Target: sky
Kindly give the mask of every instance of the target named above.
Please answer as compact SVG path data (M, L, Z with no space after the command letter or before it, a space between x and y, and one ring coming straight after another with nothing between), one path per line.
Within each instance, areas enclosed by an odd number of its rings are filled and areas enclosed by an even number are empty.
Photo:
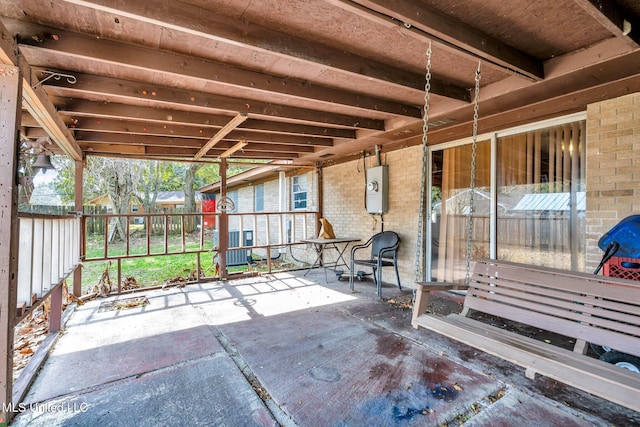
M33 180L34 186L31 198L31 203L38 205L62 205L60 198L56 193L52 184L57 175L57 170L45 170L39 172L33 176Z
M34 187L41 185L46 185L52 182L57 176L57 172L54 168L50 170L39 171L33 178Z

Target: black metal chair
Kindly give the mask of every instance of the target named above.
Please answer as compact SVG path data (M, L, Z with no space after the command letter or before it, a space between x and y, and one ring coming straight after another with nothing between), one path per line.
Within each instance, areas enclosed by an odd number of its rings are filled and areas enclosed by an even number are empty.
M380 299L382 296L382 267L394 267L397 279L398 287L402 290L400 281L397 263L397 254L400 242L398 234L392 231L385 231L372 236L366 243L353 246L351 250L351 262L350 289L354 291L354 285L355 265L363 265L372 268L374 283L377 287L377 294ZM370 253L368 258L360 259L356 258L356 251L371 247Z

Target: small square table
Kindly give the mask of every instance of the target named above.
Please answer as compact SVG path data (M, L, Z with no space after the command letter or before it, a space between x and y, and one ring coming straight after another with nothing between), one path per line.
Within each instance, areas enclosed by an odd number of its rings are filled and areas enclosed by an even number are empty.
M345 260L343 255L350 243L358 242L362 239L350 237L344 238L335 238L331 239L319 238L314 238L302 239L301 242L311 244L313 244L317 256L314 262L305 274L305 277L314 267L323 267L325 271L325 282L327 282L327 276L326 272L327 268L331 269L335 272L338 266L344 266L349 271L351 271ZM336 250L338 255L335 262L327 263L323 262L323 255L326 250Z

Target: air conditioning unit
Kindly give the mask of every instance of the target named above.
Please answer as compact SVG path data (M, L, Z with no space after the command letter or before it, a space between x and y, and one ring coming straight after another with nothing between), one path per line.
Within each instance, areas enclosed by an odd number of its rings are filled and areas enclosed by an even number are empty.
M230 248L244 246L246 247L253 246L253 230L243 230L243 242L241 246L240 241L240 230L232 230L228 232L228 247ZM233 266L246 265L250 250L246 249L231 249L226 251L226 266ZM213 243L214 247L218 245L218 230L214 230L213 237Z

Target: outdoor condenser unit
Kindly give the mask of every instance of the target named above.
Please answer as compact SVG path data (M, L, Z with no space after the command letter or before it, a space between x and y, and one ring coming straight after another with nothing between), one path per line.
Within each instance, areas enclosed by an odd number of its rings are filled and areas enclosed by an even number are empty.
M388 211L388 166L378 166L367 169L366 202L367 212L371 214L382 214Z
M229 230L228 247L230 248L244 246L253 246L253 230L243 230L243 245L240 244L240 230ZM251 250L243 249L235 249L226 251L226 262L227 266L245 265L247 262L247 257ZM218 243L218 230L214 230L213 237L213 243L216 247Z

